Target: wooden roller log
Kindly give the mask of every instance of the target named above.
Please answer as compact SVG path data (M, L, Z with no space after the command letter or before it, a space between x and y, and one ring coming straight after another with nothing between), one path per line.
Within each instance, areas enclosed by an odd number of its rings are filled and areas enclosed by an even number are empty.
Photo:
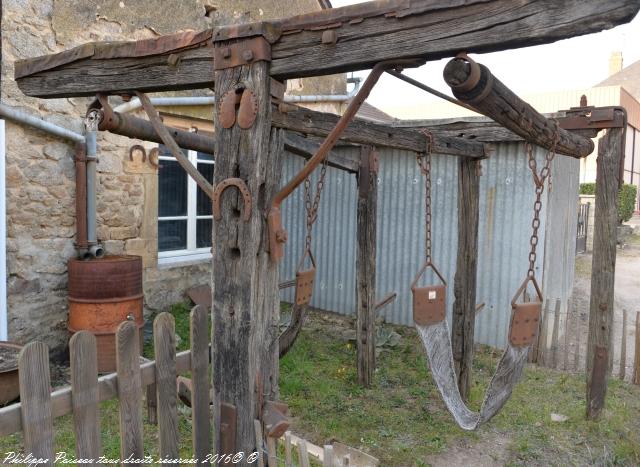
M554 141L555 133L558 132L558 140L555 148L557 153L577 158L586 157L594 151L594 144L592 140L559 128L558 123L545 117L521 99L499 80L493 76L487 67L477 63L465 56L459 56L450 61L446 66L443 73L445 81L450 86L455 97L464 103L470 105L480 113L494 120L531 143L547 149L552 149Z

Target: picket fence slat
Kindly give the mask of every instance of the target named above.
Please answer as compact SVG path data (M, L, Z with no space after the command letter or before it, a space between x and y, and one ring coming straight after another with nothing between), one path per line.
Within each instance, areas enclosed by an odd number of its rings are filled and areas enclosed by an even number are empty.
M192 354L191 368L192 384L192 421L193 429L192 437L194 457L202 461L211 451L211 421L209 385L209 351L210 339L208 329L209 316L205 307L197 305L191 310L190 321L190 335Z
M621 342L620 361L619 376L621 380L624 380L626 375L626 357L627 325L627 310L623 309L622 335Z
M277 459L277 447L276 438L271 437L267 437L267 446L268 452L269 466L273 466L272 465L277 467L278 464Z
M285 434L285 467L291 467L293 466L292 457L292 443L291 434L288 430Z
M561 304L560 298L555 301L554 314L554 319L552 331L551 354L551 368L557 368L558 364L558 340L560 316Z
M259 467L264 467L264 453L262 445L263 436L262 431L262 426L260 420L254 420L254 429L255 433L257 450L258 454L257 465Z
M46 465L54 466L53 425L50 392L50 377L48 349L44 343L34 342L25 346L20 352L18 361L19 371L20 396L23 404L22 421L25 453L30 454L37 459L47 459Z
M74 334L69 341L72 396L72 405L76 446L76 455L78 459L92 459L96 460L102 455L101 450L98 396L98 373L96 339L94 335L87 331L81 331Z
M334 467L334 455L333 446L331 445L325 445L324 448L324 452L323 467Z
M120 448L122 465L130 465L124 461L131 457L133 461L143 459L144 454L143 443L142 409L141 404L142 386L140 369L138 329L135 323L131 321L122 323L118 328L116 336L116 354L118 385L118 392L120 419Z
M308 454L306 441L304 439L300 439L298 443L298 447L300 467L310 467L310 463Z
M17 403L1 408L0 409L0 436L6 436L23 430L21 417L22 403ZM51 394L52 414L54 419L71 413L73 409L72 404L72 392L71 387L65 387L55 391ZM107 375L101 376L98 380L99 402L104 402L118 397L117 373L112 373ZM155 383L155 361L140 364L140 370L143 386L147 386ZM183 373L189 371L191 367L191 351L187 350L176 354L177 373Z
M159 441L159 451L161 459L179 459L179 450L178 445L179 441L176 380L177 376L175 357L175 320L171 314L164 312L156 317L153 324L154 334L154 344L156 364L156 386L158 417ZM178 462L166 464L179 466Z

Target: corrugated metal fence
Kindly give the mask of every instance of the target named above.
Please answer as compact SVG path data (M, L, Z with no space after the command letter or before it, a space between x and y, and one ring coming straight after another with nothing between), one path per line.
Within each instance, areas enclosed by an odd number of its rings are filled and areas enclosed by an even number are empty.
M510 299L526 274L534 197L534 188L523 143L499 143L490 158L484 161L480 187L479 259L477 301L486 305L476 320L476 341L498 347L504 347L511 312ZM424 258L424 180L416 164L415 153L379 147L380 162L378 202L377 293L379 298L392 291L399 293L397 299L383 310L386 321L397 324L412 325L410 285ZM355 176L330 168L314 232L313 247L318 267L312 306L349 315L355 314L355 269L357 188ZM553 192L549 198L552 202L553 229L547 229L548 217L543 209L538 250L537 274L541 274L544 265L549 298L560 298L565 304L570 294L573 274L578 176L578 160L557 156L553 166ZM450 320L457 247L457 157L434 155L432 159L433 237L433 259L448 282L448 306ZM281 269L281 280L292 278L303 246L305 231L303 193L301 188L287 200L283 207L284 223L290 235ZM293 155L286 155L283 182L291 178L302 166L304 161ZM360 147L341 147L337 151L360 155ZM546 151L538 148L536 155L540 168ZM293 300L293 289L283 291L283 300ZM554 238L546 239L550 231Z

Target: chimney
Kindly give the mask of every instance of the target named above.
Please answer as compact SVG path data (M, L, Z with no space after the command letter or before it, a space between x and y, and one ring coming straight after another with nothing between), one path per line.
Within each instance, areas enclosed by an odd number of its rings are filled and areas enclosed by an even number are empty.
M609 77L619 72L623 69L623 61L622 52L612 52L609 61Z

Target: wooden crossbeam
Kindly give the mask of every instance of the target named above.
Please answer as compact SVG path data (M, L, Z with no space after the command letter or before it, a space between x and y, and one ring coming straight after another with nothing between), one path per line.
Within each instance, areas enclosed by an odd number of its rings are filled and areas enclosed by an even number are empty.
M515 9L512 0L469 0L452 2L440 0L388 0L360 4L269 22L265 27L272 45L272 62L270 74L279 80L367 69L384 60L419 57L430 61L452 56L461 51L484 53L554 42L558 40L600 31L631 21L640 7L638 0L560 2L553 0L522 0ZM222 28L214 31L192 32L150 40L125 43L92 43L58 54L20 61L16 65L16 78L19 86L26 95L48 98L92 95L98 92L121 94L136 91L158 91L212 87L214 75L212 37L229 37L229 29ZM323 40L326 31L332 31L325 36L333 40Z
M341 136L341 141L359 144L402 149L418 152L426 151L427 140L424 134L413 129L398 128L388 125L378 124L356 119L352 121ZM315 136L325 136L334 128L340 117L333 114L319 112L299 107L287 105L287 112L281 112L274 109L272 116L272 126ZM485 158L484 145L479 142L448 136L441 136L438 131L433 131L433 153L476 158Z

